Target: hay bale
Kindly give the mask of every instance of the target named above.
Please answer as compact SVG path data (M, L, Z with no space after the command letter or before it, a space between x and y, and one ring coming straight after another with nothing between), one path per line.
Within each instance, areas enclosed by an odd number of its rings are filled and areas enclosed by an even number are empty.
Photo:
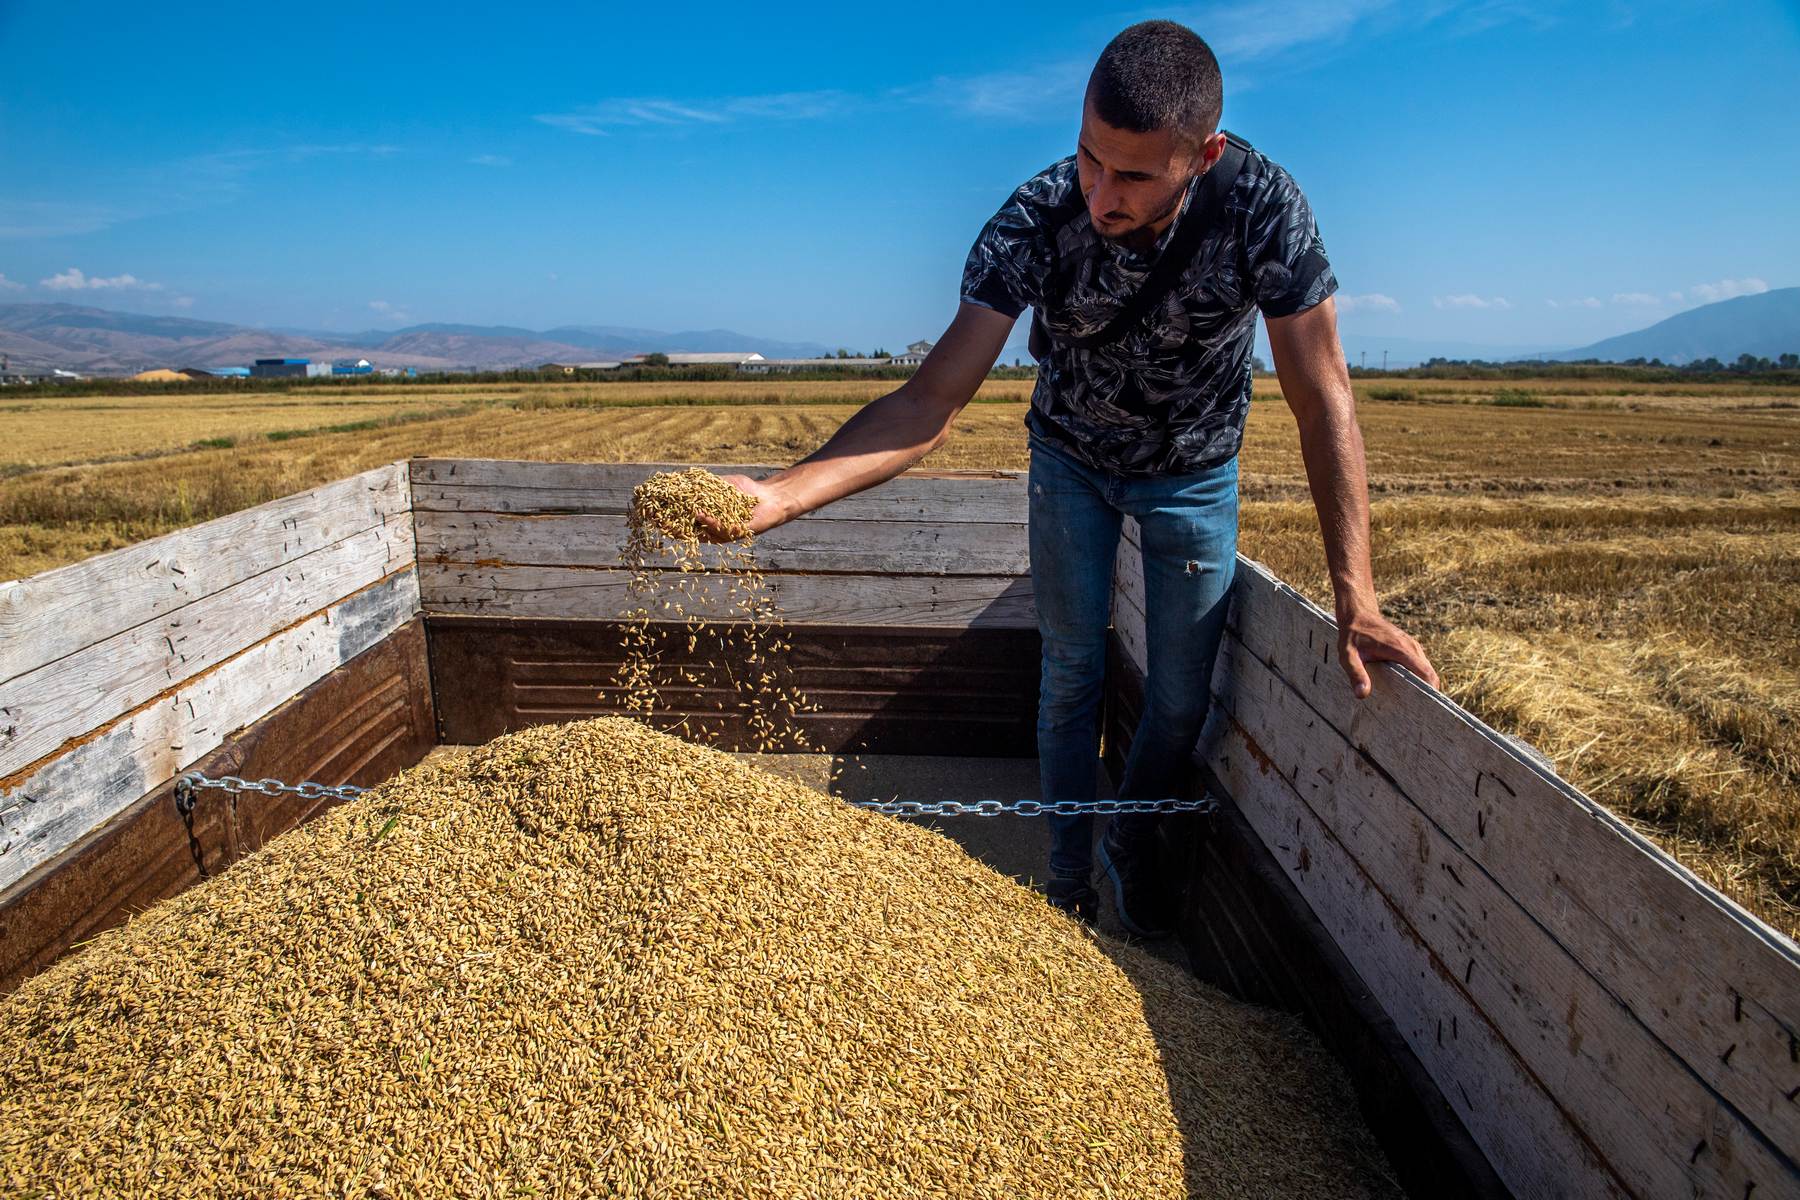
M283 836L230 870L103 936L0 1002L0 1168L8 1193L310 1195L578 1194L675 1197L1361 1196L1394 1190L1337 1069L1291 1020L1234 1003L1132 948L1100 941L938 834L868 812L623 719L610 718L508 734L463 758L425 764Z

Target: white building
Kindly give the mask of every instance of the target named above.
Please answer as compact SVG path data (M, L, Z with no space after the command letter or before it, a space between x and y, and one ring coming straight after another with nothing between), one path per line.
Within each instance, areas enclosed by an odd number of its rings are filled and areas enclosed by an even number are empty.
M701 353L671 353L664 355L670 366L717 365L729 365L741 367L746 363L762 361L764 356L754 352L705 352ZM643 366L649 355L638 355L624 360L622 366Z
M608 371L618 369L622 364L618 361L595 361L591 362L569 363L546 362L537 369L543 374L559 374L569 377L576 376L578 372L590 371Z
M894 356L891 360L892 365L900 366L905 365L917 366L922 363L934 346L933 342L921 340L909 344L903 354Z
M834 357L785 359L766 359L758 355L755 359L741 363L738 368L739 372L756 374L789 373L800 371L886 368L896 364L897 360L888 358L852 357L840 358Z

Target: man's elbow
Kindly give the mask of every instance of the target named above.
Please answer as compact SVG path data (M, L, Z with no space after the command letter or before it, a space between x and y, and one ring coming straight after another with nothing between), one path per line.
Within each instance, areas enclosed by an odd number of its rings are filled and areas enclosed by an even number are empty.
M1319 437L1332 438L1340 435L1345 429L1355 427L1356 421L1354 393L1347 387L1317 389L1302 397L1290 397L1290 407L1303 440Z
M927 442L924 454L928 455L936 451L949 441L951 433L951 419L947 419L938 426Z

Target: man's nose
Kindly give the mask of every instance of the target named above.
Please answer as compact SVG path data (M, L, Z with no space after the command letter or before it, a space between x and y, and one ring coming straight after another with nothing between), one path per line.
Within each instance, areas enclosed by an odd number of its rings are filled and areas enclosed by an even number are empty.
M1117 209L1120 192L1116 182L1103 172L1097 178L1088 200L1091 213L1103 217Z

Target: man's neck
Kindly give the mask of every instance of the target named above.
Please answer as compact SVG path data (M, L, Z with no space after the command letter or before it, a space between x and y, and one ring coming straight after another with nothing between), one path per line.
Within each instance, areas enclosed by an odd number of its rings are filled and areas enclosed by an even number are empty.
M1194 176L1182 190L1177 201L1168 212L1156 221L1125 234L1116 240L1124 248L1141 257L1150 255L1161 239L1186 210L1195 189L1196 182L1201 176Z

